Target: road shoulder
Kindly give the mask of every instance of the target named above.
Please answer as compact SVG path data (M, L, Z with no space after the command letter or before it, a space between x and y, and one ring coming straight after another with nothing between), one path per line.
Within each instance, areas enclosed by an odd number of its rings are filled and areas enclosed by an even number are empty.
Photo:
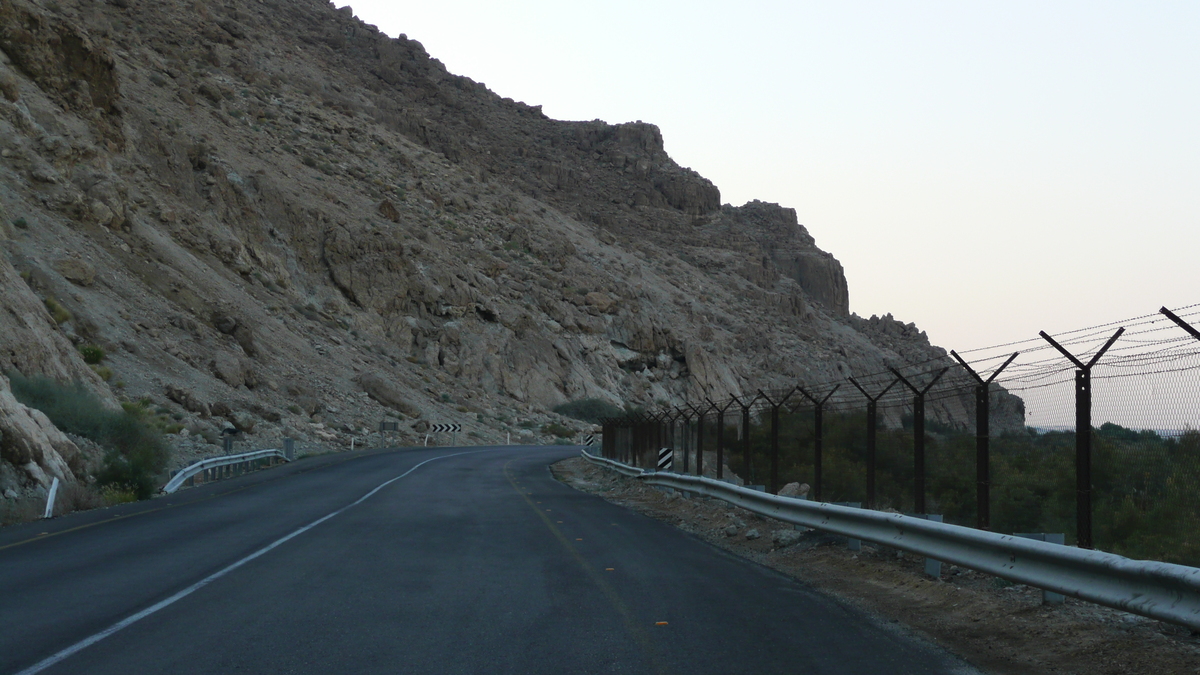
M864 543L858 552L847 549L847 539L814 531L799 532L790 524L756 515L716 499L690 498L651 487L576 457L556 463L550 468L558 481L673 525L720 548L796 578L886 621L906 626L985 671L1004 674L1075 673L1090 675L1122 675L1130 673L1200 673L1200 639L1184 628L1071 599L1061 606L1041 605L1041 591L947 564L940 581L923 574L923 558Z

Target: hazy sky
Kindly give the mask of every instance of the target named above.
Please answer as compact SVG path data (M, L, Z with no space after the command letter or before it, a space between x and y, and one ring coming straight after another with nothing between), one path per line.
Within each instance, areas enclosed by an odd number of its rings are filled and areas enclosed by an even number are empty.
M562 120L648 121L660 126L670 155L716 183L724 201L738 205L755 198L793 207L818 244L842 261L849 282L851 310L863 316L889 312L926 330L935 344L960 350L1062 331L1200 301L1200 2L765 2L571 2L539 0L356 1L352 6L359 17L390 35L408 34L453 71Z

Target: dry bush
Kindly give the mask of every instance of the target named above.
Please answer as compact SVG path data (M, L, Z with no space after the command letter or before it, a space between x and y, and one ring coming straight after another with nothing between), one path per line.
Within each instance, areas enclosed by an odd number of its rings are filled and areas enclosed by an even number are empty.
M0 499L0 527L19 523L30 522L38 519L44 514L44 500L35 497L14 500Z

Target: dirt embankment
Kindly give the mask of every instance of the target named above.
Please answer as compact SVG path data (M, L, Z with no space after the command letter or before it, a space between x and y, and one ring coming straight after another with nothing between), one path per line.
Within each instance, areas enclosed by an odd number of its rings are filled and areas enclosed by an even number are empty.
M721 501L670 494L586 462L580 457L554 464L553 474L566 484L674 525L719 547L788 574L846 602L888 620L904 624L984 670L1003 674L1076 673L1091 675L1125 675L1133 673L1200 673L1200 637L1184 628L1070 599L1058 607L1041 604L1041 591L951 565L944 565L942 579L933 579L923 574L923 558L864 543L860 551L847 550L846 539L815 531L799 532L791 524L764 518Z

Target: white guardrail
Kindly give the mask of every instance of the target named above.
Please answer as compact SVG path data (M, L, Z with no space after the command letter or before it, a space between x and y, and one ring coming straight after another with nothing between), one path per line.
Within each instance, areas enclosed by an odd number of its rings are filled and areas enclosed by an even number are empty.
M776 496L713 479L662 472L647 472L604 458L582 453L587 460L651 484L696 493L723 500L763 516L898 549L983 572L1012 581L1151 618L1179 624L1200 632L1200 568L1153 561L1132 560L1118 555L1026 539L896 514Z
M233 455L219 456L198 461L179 471L160 491L169 494L178 490L185 481L206 470L218 467L271 458L278 458L284 461L290 461L282 450L274 449L266 449Z

